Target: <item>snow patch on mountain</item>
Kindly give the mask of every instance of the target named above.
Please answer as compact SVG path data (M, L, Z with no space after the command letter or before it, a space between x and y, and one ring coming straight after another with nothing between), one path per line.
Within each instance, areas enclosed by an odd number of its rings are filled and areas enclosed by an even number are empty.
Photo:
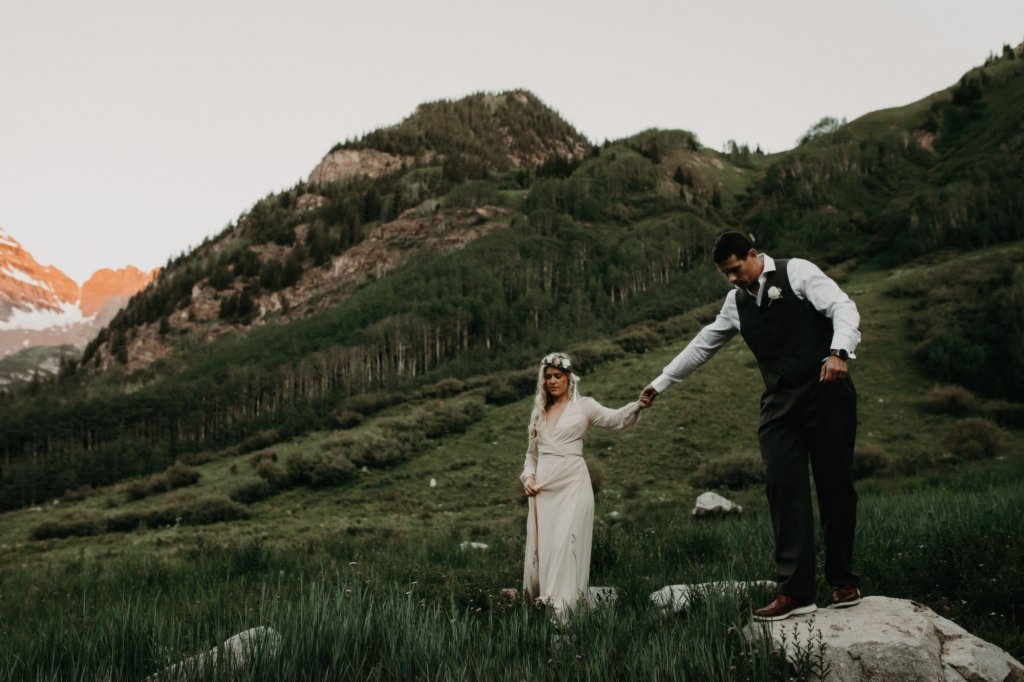
M94 316L88 317L84 316L81 309L77 303L65 303L56 311L44 308L38 308L26 311L18 307L13 307L7 320L0 320L0 330L25 330L40 331L50 329L62 329L92 322Z

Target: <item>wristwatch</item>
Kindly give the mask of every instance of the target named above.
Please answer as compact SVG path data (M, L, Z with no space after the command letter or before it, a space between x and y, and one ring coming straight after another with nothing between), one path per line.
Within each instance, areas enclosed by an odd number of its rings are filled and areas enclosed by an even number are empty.
M845 362L849 360L849 353L844 349L830 349L829 355L838 357Z

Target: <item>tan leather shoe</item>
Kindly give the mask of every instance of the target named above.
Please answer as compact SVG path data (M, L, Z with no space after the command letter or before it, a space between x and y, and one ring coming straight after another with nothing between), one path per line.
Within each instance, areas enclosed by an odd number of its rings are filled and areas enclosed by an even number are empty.
M766 606L756 610L753 613L754 620L765 622L782 620L791 616L808 614L816 611L817 607L813 600L797 600L785 594L781 594L776 599Z
M845 608L860 604L861 596L858 588L849 586L838 586L834 588L832 595L832 603L831 608Z

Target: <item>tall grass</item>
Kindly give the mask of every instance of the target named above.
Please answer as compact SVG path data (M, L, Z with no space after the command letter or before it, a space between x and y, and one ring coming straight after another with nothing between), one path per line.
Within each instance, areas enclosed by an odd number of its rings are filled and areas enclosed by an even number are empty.
M171 559L142 558L112 562L81 558L41 570L7 569L0 576L0 680L140 680L176 662L216 647L231 635L262 624L281 633L280 654L258 657L242 671L223 666L181 672L180 679L558 680L682 679L785 679L799 672L763 647L750 648L738 633L765 594L709 597L694 604L681 616L662 613L647 596L663 584L771 577L771 540L763 513L715 522L694 522L679 505L652 502L628 520L597 522L591 583L619 587L619 599L557 623L546 610L501 596L500 589L518 584L521 568L521 536L491 537L489 551L460 551L455 529L424 536L394 535L325 536L302 549L274 547L258 539L197 546ZM899 494L862 495L857 560L865 592L919 600L1021 658L1024 652L1020 613L1024 582L1024 546L1018 530L1024 525L1024 490L973 480L958 490L936 487ZM819 604L828 597L828 586L820 585Z

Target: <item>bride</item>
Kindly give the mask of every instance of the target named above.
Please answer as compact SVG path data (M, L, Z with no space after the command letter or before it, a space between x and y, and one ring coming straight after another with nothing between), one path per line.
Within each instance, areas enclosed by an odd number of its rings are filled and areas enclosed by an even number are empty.
M589 473L582 455L584 441L590 425L613 430L625 430L636 424L641 407L635 401L615 410L604 407L595 400L578 394L579 377L574 374L571 358L562 353L551 353L541 360L535 402L529 424L529 443L520 479L530 500L524 570L524 589L530 597L551 605L560 617L569 609L581 603L589 603L589 577L594 511L594 498Z

